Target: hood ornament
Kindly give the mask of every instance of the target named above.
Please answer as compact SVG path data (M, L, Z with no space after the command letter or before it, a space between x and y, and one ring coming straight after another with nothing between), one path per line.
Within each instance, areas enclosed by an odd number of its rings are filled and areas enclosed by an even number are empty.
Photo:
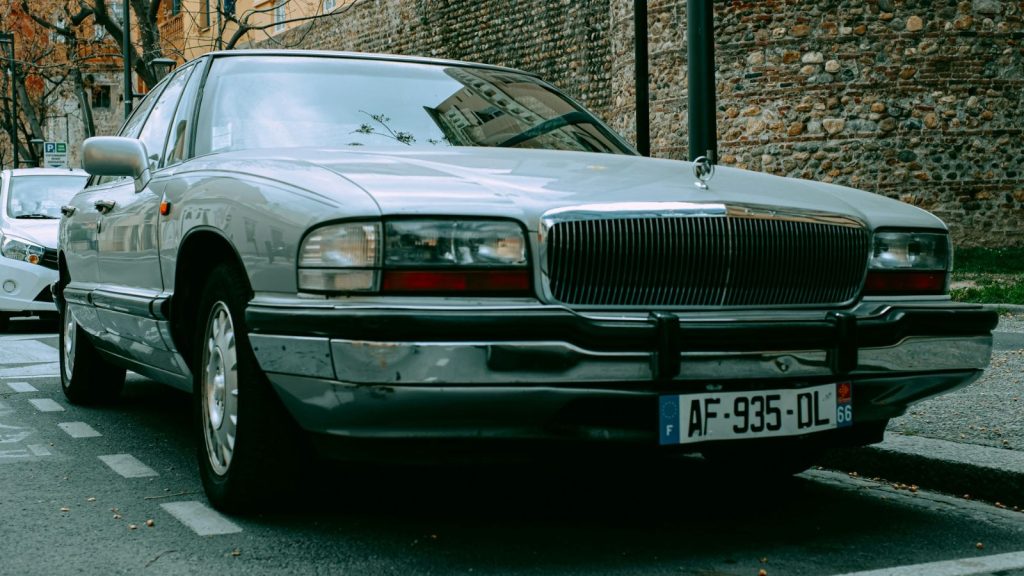
M708 182L714 177L715 171L715 166L708 156L701 156L693 160L693 171L697 179L694 183L695 187L705 190L709 189Z

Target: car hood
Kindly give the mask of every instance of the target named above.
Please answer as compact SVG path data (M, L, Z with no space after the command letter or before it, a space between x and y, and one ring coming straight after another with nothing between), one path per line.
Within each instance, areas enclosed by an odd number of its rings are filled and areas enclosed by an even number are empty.
M3 235L11 235L43 246L47 248L56 249L58 245L58 229L60 220L56 219L22 220L8 219L3 221L2 231Z
M892 226L932 228L945 228L939 219L918 208L868 192L818 182L773 176L734 168L719 167L705 190L697 186L692 163L635 156L526 149L456 147L440 149L376 149L251 151L226 155L250 161L259 153L269 170L272 164L275 177L329 197L332 193L324 191L324 174L310 165L327 170L357 186L372 198L384 215L462 215L514 217L536 230L543 212L568 206L611 203L664 202L720 203L847 215L863 220L872 228ZM344 203L346 186L336 186L338 201ZM296 168L289 173L281 173L291 164Z

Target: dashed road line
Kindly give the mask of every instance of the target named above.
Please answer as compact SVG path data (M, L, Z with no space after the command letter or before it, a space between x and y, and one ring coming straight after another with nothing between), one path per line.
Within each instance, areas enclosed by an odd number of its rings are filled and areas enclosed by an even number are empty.
M102 455L98 457L102 461L115 472L125 478L139 478L160 476L157 472L129 454L117 454L113 455Z
M36 388L27 382L7 382L6 385L14 392L18 393L35 392L39 392Z
M84 422L64 422L62 423L58 423L58 426L73 438L84 438L99 437L103 435Z
M53 400L48 398L39 398L37 399L30 399L29 401L39 412L57 412L66 410L62 406Z
M36 340L24 340L15 345L7 345L0 348L0 364L4 365L54 362L58 360L57 350L52 346L43 343Z
M60 377L60 369L59 362L48 362L28 365L10 368L4 368L0 369L0 378L11 379L20 379L46 377Z
M28 449L36 456L43 457L52 455L52 453L46 446L38 444L31 444L33 445L28 445Z
M998 573L1007 573L1011 570L1024 569L1024 551L1002 554L967 558L886 568L874 570L843 574L838 576L915 576L923 574L930 576L967 576Z
M200 536L208 536L230 534L242 532L242 528L214 510L197 501L186 501L161 504L161 507Z

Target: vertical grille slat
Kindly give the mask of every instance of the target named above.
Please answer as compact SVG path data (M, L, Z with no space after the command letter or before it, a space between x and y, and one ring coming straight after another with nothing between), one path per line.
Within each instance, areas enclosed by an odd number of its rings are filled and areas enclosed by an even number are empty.
M869 238L866 228L810 219L708 215L642 217L612 216L554 222L549 226L546 250L549 287L555 300L572 305L623 307L665 306L678 307L820 305L839 304L851 301L859 292L867 263Z

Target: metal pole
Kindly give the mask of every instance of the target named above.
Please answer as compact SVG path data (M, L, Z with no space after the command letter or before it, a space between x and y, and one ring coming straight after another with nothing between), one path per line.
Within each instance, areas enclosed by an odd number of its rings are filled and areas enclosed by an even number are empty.
M717 111L715 85L714 46L714 10L712 0L687 0L688 77L689 156L691 161L704 155L713 163L717 163Z
M129 0L122 0L123 4L123 51L124 73L124 113L126 121L131 113L133 105L133 95L131 65L130 40L130 23Z
M634 0L635 59L636 124L636 143L638 151L645 156L650 156L649 81L648 24L648 17L647 0Z
M19 119L16 69L15 58L15 39L13 33L5 33L0 36L0 43L8 44L10 49L8 56L8 65L10 76L10 80L12 104L11 108L12 112L10 126L10 134L13 151L13 168L18 168L20 164L18 142L18 133L17 126Z

